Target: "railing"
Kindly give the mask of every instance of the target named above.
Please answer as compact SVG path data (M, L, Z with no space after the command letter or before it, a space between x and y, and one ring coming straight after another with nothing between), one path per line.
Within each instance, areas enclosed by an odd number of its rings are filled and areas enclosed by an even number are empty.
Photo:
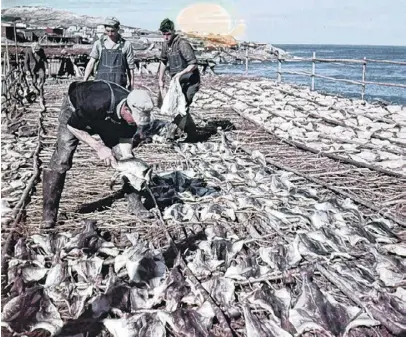
M315 79L317 78L357 85L361 85L361 99L364 100L366 86L367 84L372 85L393 87L406 88L406 84L391 83L368 81L366 79L366 70L368 62L371 63L381 63L399 65L406 65L406 62L398 61L383 60L367 59L365 56L362 60L350 59L330 59L316 58L316 53L313 52L313 58L304 58L286 59L278 58L277 77L277 82L282 82L282 74L306 76L311 77L311 90L315 91ZM316 74L316 63L338 63L357 64L362 65L362 77L360 81L342 78L338 78ZM302 71L282 71L282 62L312 62L312 72Z

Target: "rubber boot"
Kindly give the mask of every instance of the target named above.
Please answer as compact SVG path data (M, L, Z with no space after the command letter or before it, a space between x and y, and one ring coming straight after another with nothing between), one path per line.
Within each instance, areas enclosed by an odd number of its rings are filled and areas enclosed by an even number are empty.
M56 223L59 206L60 201L65 181L66 173L59 173L55 171L49 170L44 170L43 177L43 228L53 228Z
M184 140L187 142L196 142L198 139L198 135L196 130L196 126L190 114L186 114L188 115L184 117L185 120L183 126L183 131L187 134L187 138Z

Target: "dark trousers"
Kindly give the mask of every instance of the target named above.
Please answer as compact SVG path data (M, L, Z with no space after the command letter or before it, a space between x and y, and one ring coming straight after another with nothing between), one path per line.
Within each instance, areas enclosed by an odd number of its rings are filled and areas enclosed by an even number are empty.
M194 96L198 91L200 87L200 76L198 72L193 73L184 75L180 78L180 82L183 94L184 94L186 102L186 111L187 115L183 117L179 115L175 117L175 124L177 124L179 128L186 132L192 134L196 132L196 126L190 113L190 105L192 104Z
M182 91L185 97L186 101L186 109L189 114L189 109L195 95L198 91L200 87L200 82L194 83L187 82L185 83L181 83Z
M64 173L69 170L72 166L73 156L79 142L79 140L69 131L67 127L67 123L71 116L74 111L74 107L72 105L67 95L66 96L62 104L59 117L59 124L57 136L57 140L54 152L51 158L49 167L50 169L59 173Z

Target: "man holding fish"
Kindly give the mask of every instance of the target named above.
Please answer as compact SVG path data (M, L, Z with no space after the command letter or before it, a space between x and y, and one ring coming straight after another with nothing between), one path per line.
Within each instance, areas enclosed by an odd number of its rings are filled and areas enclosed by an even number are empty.
M102 80L82 82L73 82L69 87L60 111L58 134L54 152L50 161L48 168L43 171L43 228L51 228L55 226L60 201L65 181L66 173L72 166L73 156L79 142L82 141L95 150L99 158L112 167L117 167L117 160L132 158L133 136L142 134L142 129L150 124L150 114L153 108L153 103L148 91L144 90L136 90L130 91L117 84ZM126 196L129 203L130 212L142 218L149 217L150 213L146 210L141 201L141 191L143 187L143 182L148 182L151 172L150 167L144 161L133 159L138 162L134 173L140 182L136 184L132 183L126 185ZM97 134L101 140L94 139L93 134Z

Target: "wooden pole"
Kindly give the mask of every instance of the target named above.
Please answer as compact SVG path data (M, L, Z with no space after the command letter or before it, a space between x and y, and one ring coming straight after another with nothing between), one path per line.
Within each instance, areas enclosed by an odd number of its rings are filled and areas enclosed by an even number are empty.
M6 74L8 74L10 70L10 60L8 46L8 40L6 36L6 65L5 63L6 70Z
M15 48L15 52L16 68L19 69L20 69L18 57L17 41L16 30L16 23L14 20L14 36Z
M248 49L247 47L246 51L245 70L245 74L248 75L248 59L249 61L248 56Z
M280 83L282 79L281 80L282 66L281 60L278 55L278 63L277 82Z
M314 91L315 89L315 64L316 52L313 52L312 63L312 67L311 84L311 91Z
M364 101L365 91L366 83L365 85L366 75L366 57L364 57L364 62L362 68L362 88L361 97L362 101Z

